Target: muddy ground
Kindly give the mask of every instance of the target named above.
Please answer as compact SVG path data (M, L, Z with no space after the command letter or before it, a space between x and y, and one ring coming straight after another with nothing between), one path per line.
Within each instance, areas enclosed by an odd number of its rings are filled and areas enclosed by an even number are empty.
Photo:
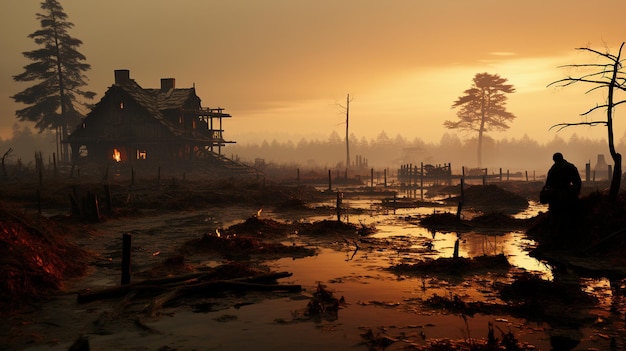
M443 211L404 220L436 232L486 232L521 231L536 241L533 255L562 273L558 277L608 278L615 307L602 317L584 313L598 302L577 282L543 279L537 274L513 269L504 255L487 255L470 258L457 256L432 258L432 242L375 237L377 226L345 221L347 215L357 216L366 209L346 206L336 213L337 193L310 186L280 184L266 180L227 178L223 179L114 182L55 180L41 184L25 181L0 183L1 205L0 257L3 277L0 296L2 350L63 349L83 335L87 344L90 335L117 335L130 328L144 334L156 333L148 322L173 313L182 307L198 311L221 311L256 303L279 296L302 302L289 319L276 320L277 325L309 321L337 321L339 312L350 304L323 280L306 286L290 282L291 272L275 271L269 261L314 257L324 250L339 252L346 249L349 255L390 251L410 253L411 259L381 267L401 280L428 277L461 286L481 274L507 276L487 289L496 299L474 299L461 295L433 295L415 302L422 307L467 318L477 315L504 315L535 323L547 322L555 327L549 339L554 350L571 350L581 342L580 330L593 325L600 329L590 339L599 349L624 347L624 302L619 297L623 295L626 260L624 254L626 218L626 201L609 203L598 184L586 188L581 201L581 230L557 241L547 228L545 212L524 219L512 216L535 202L542 183L519 181L463 188L462 212ZM485 334L462 338L426 338L423 332L397 334L376 325L362 330L356 349L371 350L530 350L538 347L519 340L514 331L490 324ZM460 187L432 187L425 199L391 202L388 194L395 189L385 188L377 193L368 187L353 186L343 191L344 202L351 197L375 199L385 211L391 206L442 206L460 203ZM168 229L167 240L157 231L146 241L133 243L132 282L122 286L118 280L122 250L119 238L111 235L144 233L148 223ZM81 322L90 328L71 328L79 322L60 327L44 325L52 320L48 314L64 315L66 319L79 318L70 311L97 309L93 304L109 306L108 310ZM178 349L163 343L127 349L164 350ZM227 323L233 315L223 314L219 323ZM587 306L582 311L571 306Z

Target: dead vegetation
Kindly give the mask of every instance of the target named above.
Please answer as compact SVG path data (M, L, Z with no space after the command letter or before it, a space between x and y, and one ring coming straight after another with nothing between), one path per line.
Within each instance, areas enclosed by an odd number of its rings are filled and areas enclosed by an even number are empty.
M166 259L162 263L136 275L144 280L111 289L82 291L77 298L82 303L100 299L118 299L127 312L155 316L168 306L201 305L203 297L230 292L258 291L288 293L300 293L302 288L298 285L280 284L276 280L289 277L289 272L271 272L266 267L242 264L255 258L304 257L316 254L315 247L283 243L292 235L342 242L359 246L383 247L386 241L366 239L376 228L329 220L307 223L288 223L252 216L240 223L208 233L181 245L178 253ZM2 228L0 244L0 261L8 279L2 282L2 300L9 306L25 297L38 298L62 289L65 279L85 273L88 254L71 245L71 235L89 225L79 216L66 216L49 219L0 208ZM101 220L142 215L145 209L166 210L243 203L259 207L269 206L284 210L313 211L306 203L325 197L308 187L281 187L247 180L240 184L231 179L212 183L195 183L180 181L155 185L111 186L113 210L107 211L105 203L101 202L103 213ZM579 286L567 286L521 276L510 284L498 287L498 292L506 304L490 304L478 301L465 301L459 296L446 297L436 296L424 301L425 305L463 315L508 313L528 319L564 323L572 321L558 319L558 309L545 310L546 302L565 309L576 303L592 304L580 290ZM544 246L542 257L576 268L575 256L601 257L613 266L611 272L624 263L623 253L626 231L626 201L610 203L603 194L597 193L581 199L583 231L571 238L585 245L582 252L579 246L571 247L566 257L560 251L558 259L551 256L550 246ZM433 230L472 230L488 228L528 230L539 243L549 243L544 214L529 220L514 219L507 213L490 211L506 202L510 210L524 205L494 186L468 188L464 205L479 208L487 212L466 220L449 213L437 213L421 218L420 224ZM442 258L414 264L399 264L388 269L395 273L405 275L471 275L481 271L508 271L510 266L504 254L472 258ZM431 340L427 348L410 348L416 350L526 350L510 331L501 331L500 338L491 335L485 340ZM334 320L345 302L344 297L336 297L320 283L300 316L306 320ZM104 199L106 194L103 186L82 184L77 188L67 186L53 192L41 191L44 207L69 206L68 194L97 193ZM37 187L25 187L20 191L6 186L2 191L12 203L33 207ZM371 331L363 334L364 343L371 349L383 349L402 339ZM188 262L191 255L209 255L230 262L208 270L200 270ZM556 299L565 292L570 300ZM581 263L580 270L592 268Z
M80 249L67 240L67 235L73 231L81 229L63 226L55 221L38 216L32 216L8 209L0 204L0 263L2 278L0 282L0 312L5 312L18 308L20 304L43 298L63 288L64 282L70 278L82 275L86 270L89 253Z

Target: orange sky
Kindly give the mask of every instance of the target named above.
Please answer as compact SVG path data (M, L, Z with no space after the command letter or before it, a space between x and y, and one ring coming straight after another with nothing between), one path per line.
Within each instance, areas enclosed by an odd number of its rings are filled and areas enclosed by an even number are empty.
M566 75L566 71L557 67L564 64L592 62L595 58L573 49L587 46L603 51L607 46L613 53L626 38L623 16L626 12L626 0L527 0L523 1L477 0L467 1L381 0L230 0L226 1L206 0L60 0L74 27L70 34L84 42L80 49L91 66L88 89L97 92L96 102L112 83L114 69L130 69L132 78L145 88L159 87L160 78L174 77L178 88L194 86L206 107L223 107L234 117L224 122L226 138L240 143L307 138L327 139L334 129L342 137L345 132L345 115L340 105L345 105L346 93L352 96L350 130L359 137L374 138L383 130L392 138L399 134L408 139L420 138L428 142L437 142L447 130L442 125L444 120L457 118L451 103L467 89L476 73L487 72L508 78L518 91L509 98L508 110L517 116L509 131L489 134L495 138L520 138L527 135L543 143L558 135L547 128L556 123L579 120L578 114L603 101L602 95L585 96L585 87L561 89L547 88L547 84ZM9 97L30 85L11 81L28 62L20 53L37 47L27 36L40 27L34 13L40 12L39 0L3 0L0 4L0 38L3 48L0 70L0 136L8 137L15 122L14 111L20 107ZM606 128L577 127L557 134L566 139L572 134L594 138L605 138ZM626 130L626 122L616 124L616 137L621 138Z

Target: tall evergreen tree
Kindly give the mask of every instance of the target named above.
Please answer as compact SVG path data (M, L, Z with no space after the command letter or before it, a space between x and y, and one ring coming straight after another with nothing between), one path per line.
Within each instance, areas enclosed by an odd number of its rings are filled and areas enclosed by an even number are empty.
M471 88L464 91L464 95L458 98L452 105L453 108L460 107L457 113L459 121L445 121L444 126L450 129L461 129L478 132L478 165L480 168L482 161L482 145L484 133L493 130L505 130L509 128L507 123L516 117L506 110L506 102L507 98L506 94L515 92L513 85L505 84L508 80L496 74L480 73L475 75Z
M79 97L85 99L93 99L95 93L80 89L88 82L84 72L91 68L90 64L85 63L86 57L77 50L83 41L70 36L68 32L74 25L67 20L67 16L58 0L44 0L41 4L42 13L37 13L36 17L40 22L42 28L27 36L41 47L31 51L23 52L24 56L33 62L24 67L24 72L12 77L17 82L36 82L35 84L12 96L16 102L28 105L24 108L16 111L16 117L21 121L29 121L34 122L39 131L52 130L57 131L57 140L67 138L70 129L79 124L82 116L79 108L87 105L84 101L79 101ZM69 154L67 144L63 144L61 159L65 161L69 161Z

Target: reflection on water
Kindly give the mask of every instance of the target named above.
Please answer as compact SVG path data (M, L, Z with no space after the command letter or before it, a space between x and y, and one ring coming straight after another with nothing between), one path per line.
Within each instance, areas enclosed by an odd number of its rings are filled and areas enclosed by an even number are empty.
M360 214L344 215L343 220L349 222L375 226L378 232L371 237L378 238L387 238L398 237L420 242L427 238L433 245L433 249L438 253L430 258L445 257L452 257L456 240L460 238L459 255L463 257L473 258L479 256L504 254L512 265L528 271L541 273L545 279L552 279L551 267L540 261L528 255L528 251L534 247L535 243L526 237L523 232L496 232L492 231L488 233L466 232L461 233L451 232L444 233L438 232L432 232L425 228L419 226L415 220L411 221L405 219L415 219L434 213L455 213L457 207L421 207L396 209L394 213L377 207L378 200L356 198L342 201L345 208L358 209L365 209L365 213ZM530 206L525 210L513 216L516 218L530 218L547 211L547 206L531 201ZM332 216L307 217L308 221L330 220L337 219ZM329 202L315 205L332 207L335 203Z
M390 259L386 253L378 250L360 250L353 257L348 247L343 250L321 249L317 256L298 259L285 258L270 262L272 268L277 271L288 271L294 273L291 278L283 279L283 283L301 284L306 290L304 294L310 296L319 282L326 285L336 297L345 297L346 304L339 311L338 319L334 321L299 321L293 318L296 312L305 308L307 301L289 296L270 297L260 303L206 313L193 313L189 311L180 311L173 315L148 323L154 330L165 330L178 337L177 346L187 348L231 350L257 349L264 350L277 350L364 349L362 335L369 330L403 340L408 344L423 345L434 339L447 338L463 340L470 335L475 338L486 338L488 331L488 323L492 323L504 331L512 331L520 341L532 343L540 349L549 349L549 344L544 333L536 331L543 330L544 326L508 316L488 315L476 315L466 319L461 316L423 307L423 301L433 295L446 296L453 294L473 299L496 300L482 291L497 278L486 276L473 282L460 284L431 276L417 277L399 277L384 269L390 265Z
M505 332L511 331L519 341L531 343L541 350L550 350L549 324L532 322L507 315L484 315L462 316L426 306L423 301L433 296L459 296L465 301L479 301L503 303L494 291L494 285L511 281L505 274L483 273L461 278L447 277L427 274L407 276L393 274L387 268L400 263L414 263L422 260L453 256L455 242L459 239L459 257L469 257L504 254L510 263L518 269L539 273L544 279L553 279L550 267L528 255L528 250L536 244L525 237L524 232L432 232L419 226L417 218L435 212L455 212L455 207L423 207L398 209L394 212L380 209L375 200L344 199L344 206L360 210L341 217L346 221L376 226L378 232L359 243L341 240L319 248L316 256L296 259L286 258L264 262L276 271L287 271L293 274L290 278L281 279L280 283L302 285L305 290L303 294L250 293L232 298L237 302L254 302L250 304L224 304L223 297L203 297L203 303L211 307L207 312L195 313L192 306L165 308L162 317L143 321L149 327L159 332L145 334L138 340L135 333L95 336L101 345L129 349L130 345L156 347L185 350L363 350L367 349L361 335L370 330L375 334L381 332L403 342L402 346L423 345L436 338L446 338L462 340L487 338L489 322ZM346 302L339 311L337 321L301 321L293 317L306 306L318 283L324 284L336 297L343 296ZM583 281L589 292L604 297L597 311L598 318L605 318L613 306L623 304L608 280L589 280ZM580 346L598 348L598 339L592 339L594 330L582 329L586 337ZM546 210L544 205L532 204L528 210L516 216L522 219ZM225 224L237 218L244 220L251 211L247 209L224 218L214 213ZM336 220L335 215L300 218L307 221ZM167 251L164 247L152 248L152 233L145 245L148 252ZM288 240L298 244L311 241L294 234ZM264 211L263 217L281 220L281 214ZM203 230L214 230L220 224L212 222L202 224ZM167 224L168 228L159 228L158 232L177 232ZM334 200L316 205L334 207ZM167 242L174 249L180 243ZM186 230L190 229L190 223L185 222ZM194 219L207 217L195 215ZM217 262L205 262L206 266ZM115 223L102 224L110 227Z

